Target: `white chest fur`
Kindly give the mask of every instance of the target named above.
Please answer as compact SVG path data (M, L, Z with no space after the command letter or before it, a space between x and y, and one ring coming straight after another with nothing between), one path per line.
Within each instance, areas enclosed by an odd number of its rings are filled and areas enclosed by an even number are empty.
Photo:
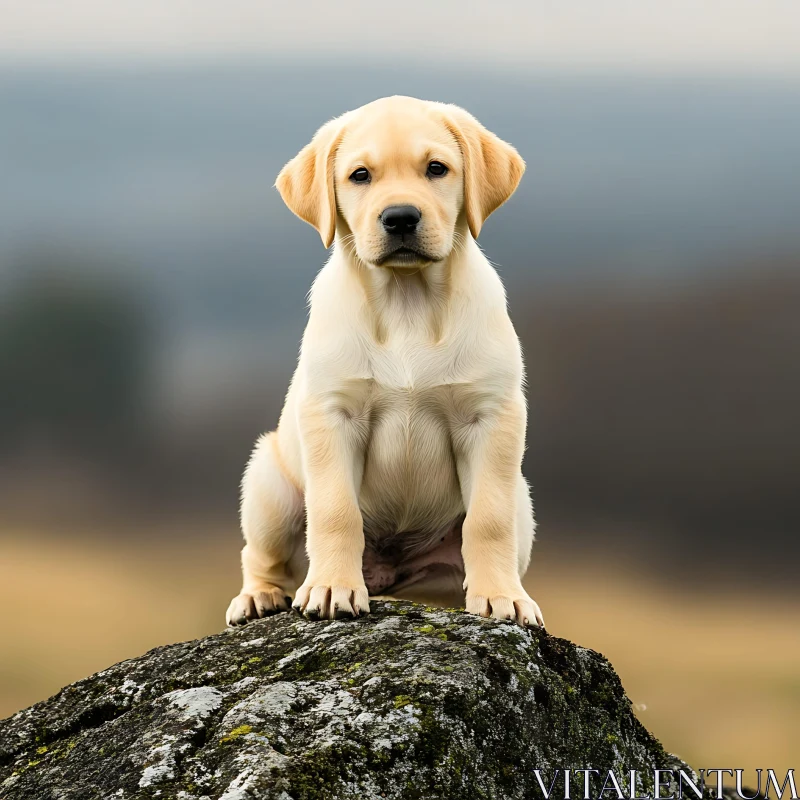
M522 383L522 367L518 344L505 308L505 297L497 275L476 248L470 261L460 265L461 276L451 268L430 268L425 275L401 276L384 269L366 277L355 275L334 257L317 279L312 296L312 310L299 365L299 394L323 403L332 425L345 426L356 445L359 501L367 529L388 533L407 531L435 531L456 519L465 510L459 480L459 465L470 427L480 424ZM313 337L313 347L305 346Z

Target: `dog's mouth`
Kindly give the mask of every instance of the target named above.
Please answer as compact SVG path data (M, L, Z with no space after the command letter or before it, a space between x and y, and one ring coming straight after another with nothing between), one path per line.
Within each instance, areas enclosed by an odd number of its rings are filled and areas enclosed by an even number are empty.
M376 262L377 266L386 267L416 267L438 260L423 251L404 245L386 254Z

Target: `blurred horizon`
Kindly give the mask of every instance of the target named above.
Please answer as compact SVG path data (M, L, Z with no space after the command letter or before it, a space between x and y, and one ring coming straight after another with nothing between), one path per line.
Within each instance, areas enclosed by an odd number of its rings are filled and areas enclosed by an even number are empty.
M274 176L326 119L385 93L402 91L459 103L519 149L529 164L519 191L487 224L480 242L507 285L512 316L527 354L531 411L527 473L533 484L543 538L551 530L587 530L575 543L591 542L599 520L645 560L682 546L697 560L713 555L730 569L796 587L792 558L800 553L796 504L799 381L788 367L800 355L795 312L800 291L800 186L791 167L800 162L800 80L658 79L642 76L430 69L421 63L398 74L388 63L375 63L367 74L350 60L330 62L320 84L318 63L284 58L166 66L37 68L0 74L0 112L11 123L0 130L0 305L8 322L6 444L0 448L0 506L8 519L64 525L67 519L187 514L235 516L238 477L253 439L276 424L306 319L305 296L326 255L313 231L286 210L273 186ZM54 487L33 513L28 500L45 469ZM48 314L52 340L27 329ZM633 534L639 527L661 530L658 537ZM31 371L49 360L49 374ZM749 380L767 381L758 392Z

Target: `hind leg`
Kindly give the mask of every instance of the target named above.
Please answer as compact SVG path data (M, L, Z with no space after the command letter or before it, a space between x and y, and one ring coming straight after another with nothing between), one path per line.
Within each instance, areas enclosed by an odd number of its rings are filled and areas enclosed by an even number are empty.
M246 624L250 620L290 609L290 595L296 587L299 578L294 572L303 568L304 504L302 493L287 476L281 466L276 435L271 433L259 438L244 475L242 485L241 524L246 544L242 551L243 586L239 595L232 600L226 615L227 624L231 626Z
M521 472L517 480L516 493L516 530L518 546L518 570L520 577L524 577L530 562L532 545L535 537L536 526L529 486Z

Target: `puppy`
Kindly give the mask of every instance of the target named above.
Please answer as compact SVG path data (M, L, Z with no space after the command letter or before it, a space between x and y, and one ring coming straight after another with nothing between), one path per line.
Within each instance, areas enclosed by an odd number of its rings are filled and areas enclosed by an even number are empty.
M309 618L339 618L368 612L370 594L465 606L467 611L532 626L544 625L540 609L522 587L535 529L528 485L520 472L527 424L521 348L508 314L502 282L475 242L486 218L513 194L525 169L518 152L457 106L389 96L329 121L279 174L276 185L288 208L318 231L331 256L312 285L308 323L278 429L259 438L243 477L241 507L243 589L228 607L227 623L236 625L289 608L289 603Z

